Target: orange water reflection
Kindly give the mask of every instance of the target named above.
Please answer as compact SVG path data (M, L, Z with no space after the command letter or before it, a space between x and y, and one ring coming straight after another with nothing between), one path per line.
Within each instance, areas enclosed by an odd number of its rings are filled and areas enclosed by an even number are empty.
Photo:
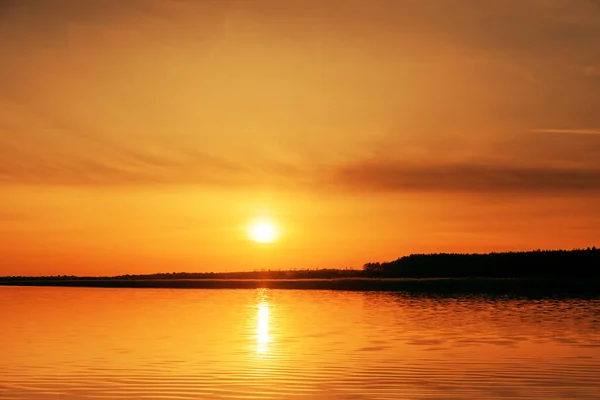
M259 398L267 400L348 398L349 392L357 398L398 398L398 392L411 399L552 398L578 398L597 399L600 388L600 300L581 299L543 300L409 296L404 294L321 291L249 290L195 290L48 288L0 288L0 398L39 400L59 397L63 400L102 399L222 399Z

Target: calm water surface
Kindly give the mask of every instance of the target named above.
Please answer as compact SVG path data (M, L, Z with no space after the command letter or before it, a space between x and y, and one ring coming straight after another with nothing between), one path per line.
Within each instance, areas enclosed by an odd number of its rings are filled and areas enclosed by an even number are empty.
M0 399L286 399L492 399L496 398L547 399L600 399L600 300L531 300L468 298L429 298L390 293L363 293L320 291L113 289L0 287Z

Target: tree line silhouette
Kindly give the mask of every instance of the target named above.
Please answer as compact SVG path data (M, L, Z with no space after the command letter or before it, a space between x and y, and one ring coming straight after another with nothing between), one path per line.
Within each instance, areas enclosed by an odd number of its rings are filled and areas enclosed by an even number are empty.
M363 270L366 277L393 278L459 278L474 277L497 278L562 278L566 279L585 278L600 278L600 250L594 248L567 250L541 250L522 252L510 252L479 254L442 253L434 254L415 254L384 263L374 262L363 264Z
M44 276L26 277L28 276L12 276L0 277L0 280L7 281L36 280L103 280L107 279L120 280L175 280L198 279L252 279L256 280L267 279L330 279L360 277L363 275L363 271L355 269L304 269L282 270L260 270L241 272L179 272L147 274L130 274L114 276L80 276L66 275Z

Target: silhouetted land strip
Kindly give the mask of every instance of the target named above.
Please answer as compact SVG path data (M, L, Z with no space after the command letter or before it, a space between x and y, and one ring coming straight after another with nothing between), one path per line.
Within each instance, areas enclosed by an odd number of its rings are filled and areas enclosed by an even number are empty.
M246 279L129 279L100 278L96 279L42 280L1 280L0 285L23 286L91 287L102 288L166 288L189 289L250 289L261 288L284 289L365 291L398 291L418 293L437 293L442 294L463 293L486 294L560 295L600 296L599 281L582 280L532 279L508 278L428 278L421 279L397 278L347 278L325 279L274 279L268 280Z
M590 248L583 250L559 251L539 251L512 253L466 254L422 254L403 257L391 262L365 264L362 270L348 269L331 269L239 272L231 273L166 273L146 275L127 275L111 277L85 277L63 276L31 277L0 277L0 285L135 288L201 288L206 289L237 288L318 289L368 291L395 291L441 293L479 293L558 294L600 295L600 250Z

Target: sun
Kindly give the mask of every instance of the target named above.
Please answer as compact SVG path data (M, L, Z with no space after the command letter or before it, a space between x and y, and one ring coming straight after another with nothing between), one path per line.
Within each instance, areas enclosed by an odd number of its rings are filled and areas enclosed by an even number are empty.
M263 243L271 243L277 240L278 235L278 231L276 226L272 221L263 220L252 223L249 227L248 232L250 239L256 242Z

